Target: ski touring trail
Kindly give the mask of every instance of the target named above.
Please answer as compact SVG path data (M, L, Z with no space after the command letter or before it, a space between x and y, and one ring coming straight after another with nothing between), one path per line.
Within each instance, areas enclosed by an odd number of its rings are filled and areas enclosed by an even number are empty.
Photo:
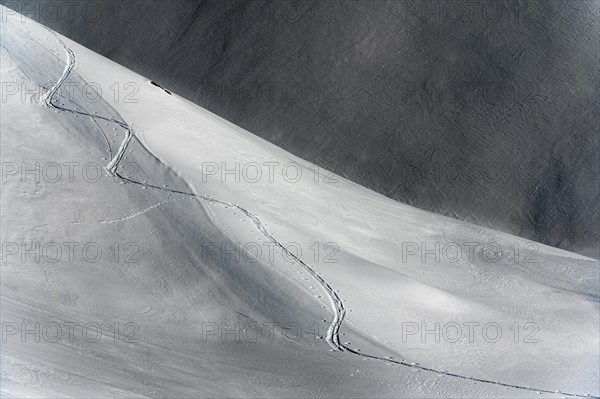
M301 259L292 253L266 229L258 217L246 209L236 204L220 200L207 195L187 192L176 190L136 181L121 175L118 170L119 164L123 158L128 146L135 134L132 128L128 123L111 118L89 113L85 111L73 110L54 105L52 99L75 67L76 59L74 52L59 35L49 28L43 27L54 36L67 55L67 63L61 76L55 84L40 99L41 105L63 112L74 113L92 118L98 127L96 119L114 123L126 130L126 135L117 152L106 166L107 173L124 183L129 183L139 185L145 188L150 188L200 199L207 202L219 204L225 207L236 209L249 218L262 235L278 247L308 273L322 288L328 295L334 315L333 320L327 331L326 340L333 350L351 353L360 357L400 365L411 368L469 381L534 392L539 394L544 393L583 398L600 398L592 395L570 393L559 390L550 390L518 385L458 374L440 369L436 369L388 357L372 355L351 348L340 342L339 331L343 323L346 313L342 300L329 283L322 278L316 271ZM115 222L120 220L101 221L105 222ZM121 220L129 219L131 215ZM138 213L143 213L151 208Z

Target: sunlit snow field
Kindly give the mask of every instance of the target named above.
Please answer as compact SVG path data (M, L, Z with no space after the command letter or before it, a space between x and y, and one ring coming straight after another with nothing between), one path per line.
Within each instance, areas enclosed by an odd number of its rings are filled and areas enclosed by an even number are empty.
M464 397L599 396L599 266L596 260L403 205L312 165L158 86L123 67L15 13L1 24L2 263L1 267L2 395L8 397L174 396L179 397Z

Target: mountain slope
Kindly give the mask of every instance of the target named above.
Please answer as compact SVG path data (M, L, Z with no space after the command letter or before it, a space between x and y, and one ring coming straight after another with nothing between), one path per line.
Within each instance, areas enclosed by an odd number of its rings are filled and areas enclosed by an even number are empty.
M12 16L2 28L2 154L3 162L2 229L2 319L6 340L2 347L2 391L7 396L314 396L460 396L521 396L535 392L598 395L598 316L598 261L460 222L400 204L316 167L155 85L140 76L31 21ZM26 249L75 242L78 248L101 248L100 258L83 251L57 261L43 249L38 259ZM48 339L48 325L76 321L74 338ZM41 343L21 331L41 323ZM56 167L72 165L77 173L56 179ZM106 332L97 342L89 337L91 322ZM447 337L448 328L459 324L463 336ZM82 89L91 81L101 97ZM478 323L476 334L466 336L469 323ZM129 100L115 91L135 88ZM41 179L28 172L38 161ZM422 335L438 323L447 329ZM115 340L115 322L126 332ZM261 326L261 338L249 331ZM33 90L23 102L24 87ZM492 333L499 328L503 334L499 339Z

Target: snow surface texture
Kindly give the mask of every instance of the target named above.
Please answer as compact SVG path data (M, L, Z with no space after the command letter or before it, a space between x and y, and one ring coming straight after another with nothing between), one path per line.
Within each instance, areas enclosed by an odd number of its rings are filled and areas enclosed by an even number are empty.
M56 182L3 172L2 207L2 395L24 397L176 396L271 397L460 397L599 396L598 262L569 252L535 244L513 236L481 228L400 204L321 169L316 176L314 166L177 96L168 93L142 77L22 16L11 16L1 25L2 82L39 88L28 102L2 85L2 163L102 164L106 170L93 183L78 176ZM93 243L104 250L98 260L37 258L4 243ZM215 165L233 170L236 165L270 162L298 165L304 173L292 181L275 172L274 179L232 179L215 172ZM474 257L462 250L457 258L424 252L448 244L478 243ZM126 102L109 90L115 83L136 85L138 102ZM82 90L65 93L64 87L83 87L88 81L98 85L104 97L91 101ZM73 339L65 334L56 340L45 326L75 322ZM275 325L273 338L244 334L255 325ZM129 243L136 247L135 262L116 260L115 245L124 252ZM435 323L462 327L462 335L452 339L436 330ZM255 258L237 257L230 250L253 242ZM479 253L485 244L494 243L502 257ZM89 323L99 326L104 333L98 340L89 338ZM42 324L41 340L31 331L36 322ZM116 323L128 330L114 337ZM492 323L497 327L484 334L481 327Z
M600 198L598 175L600 168L600 79L597 48L600 31L600 8L597 0L483 0L454 1L422 0L245 1L151 0L104 1L84 0L0 0L5 5L35 18L39 22L296 155L391 198L430 211L516 235L598 259L600 242L600 212L592 204Z

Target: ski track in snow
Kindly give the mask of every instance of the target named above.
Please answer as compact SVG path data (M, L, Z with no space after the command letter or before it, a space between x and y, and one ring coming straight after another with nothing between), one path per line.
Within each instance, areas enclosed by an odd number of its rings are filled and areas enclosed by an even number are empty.
M341 343L339 337L339 332L346 314L343 302L328 282L323 279L317 272L302 260L293 254L267 230L257 216L244 208L236 204L219 200L207 195L190 193L135 181L120 175L118 171L119 163L122 159L131 140L135 135L130 125L125 122L114 119L79 111L56 106L52 102L53 97L75 67L76 58L71 48L51 29L44 27L54 36L66 52L68 59L62 75L53 87L39 99L41 104L46 107L90 117L95 121L99 119L114 123L126 130L126 135L117 153L106 166L106 172L124 182L196 198L209 202L219 204L229 208L235 208L249 218L257 229L267 238L298 263L323 289L328 295L335 315L332 323L328 329L326 340L334 350L348 352L366 359L371 359L401 365L411 368L465 380L540 393L557 394L575 397L600 399L600 397L592 396L588 394L576 394L555 390L540 389L463 375L431 368L387 357L372 355L348 347ZM176 200L167 200L135 213L119 219L100 221L102 223L111 223L129 219L166 203L172 202ZM96 123L103 135L103 131Z
M183 197L185 198L180 198L162 201L143 209L125 216L119 218L104 220L99 220L98 222L103 224L108 223L114 223L123 221L131 219L159 207L162 205L175 202L180 201L184 199L189 199L189 197Z

